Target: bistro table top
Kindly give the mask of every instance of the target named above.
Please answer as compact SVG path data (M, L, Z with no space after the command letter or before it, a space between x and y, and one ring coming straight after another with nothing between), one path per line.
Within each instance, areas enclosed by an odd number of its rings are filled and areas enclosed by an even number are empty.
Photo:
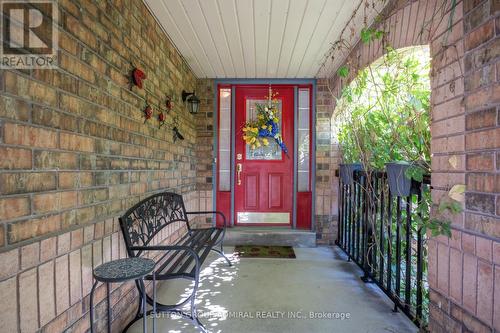
M122 282L130 280L134 280L142 278L150 273L154 270L155 264L154 260L145 258L141 258L127 258L115 260L105 263L95 268L93 273L95 280L102 282Z

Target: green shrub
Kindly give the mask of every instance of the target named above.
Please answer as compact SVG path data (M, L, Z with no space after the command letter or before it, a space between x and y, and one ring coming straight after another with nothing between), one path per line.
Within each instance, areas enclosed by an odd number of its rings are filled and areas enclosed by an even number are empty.
M421 167L426 172L430 172L430 82L429 78L430 60L428 48L424 47L418 47L399 51L389 49L386 55L370 66L360 71L356 79L343 89L342 94L338 101L334 116L334 122L337 126L339 143L343 153L344 163L361 162L367 167L375 169L383 169L385 163L392 161L407 161L412 162Z

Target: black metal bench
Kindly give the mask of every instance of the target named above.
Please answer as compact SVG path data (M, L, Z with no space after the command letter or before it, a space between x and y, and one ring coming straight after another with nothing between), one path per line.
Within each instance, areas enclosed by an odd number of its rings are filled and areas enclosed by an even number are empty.
M128 210L119 220L129 258L130 257L138 257L150 251L156 251L156 265L153 274L146 276L144 280L153 280L153 276L158 281L181 278L194 281L194 287L191 295L180 303L169 305L159 303L153 304L153 298L136 283L140 295L139 303L144 296L149 304L156 307L156 312L174 313L190 320L202 330L206 332L205 328L197 318L195 306L195 299L199 282L200 268L211 251L215 251L225 259L231 267L231 262L225 255L223 251L223 241L225 233L226 219L223 213L216 211L194 212L187 212L181 195L173 193L163 192L146 198ZM151 244L156 235L165 227L176 222L186 223L186 231L174 245L159 245ZM219 214L223 220L223 228L216 227L197 229L191 229L187 216L194 214ZM143 317L139 307L136 317L126 326L125 331L136 321ZM189 303L192 310L188 314L181 309Z

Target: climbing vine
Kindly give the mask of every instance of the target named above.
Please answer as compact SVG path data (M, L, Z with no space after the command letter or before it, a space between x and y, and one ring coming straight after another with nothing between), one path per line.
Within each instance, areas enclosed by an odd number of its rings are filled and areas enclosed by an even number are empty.
M338 68L335 74L341 78L347 78L360 64L353 58L355 49L359 41L365 44L371 43L375 41L381 41L379 46L383 51L391 47L389 40L388 42L389 19L394 13L400 9L396 6L397 2L392 2L389 0L362 0L352 14L346 25L342 30L337 40L331 43L329 50L325 54L320 71L324 70L329 66L337 64ZM449 61L454 59L445 59L451 57L458 58L458 51L454 41L449 41L449 37L454 24L455 15L457 4L457 0L440 0L430 4L435 6L429 16L422 21L417 23L415 29L417 32L413 42L416 45L428 44L428 39L423 36L428 36L432 35L443 20L447 20L445 33L441 37L441 44L443 51L438 56L442 58ZM357 26L359 21L363 21L361 29ZM462 75L463 70L460 63L460 75ZM450 50L452 52L444 52ZM369 15L374 12L375 14Z

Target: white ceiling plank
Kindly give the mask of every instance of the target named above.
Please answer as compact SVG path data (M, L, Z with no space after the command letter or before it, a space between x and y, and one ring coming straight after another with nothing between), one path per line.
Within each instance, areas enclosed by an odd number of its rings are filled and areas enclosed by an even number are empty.
M255 50L255 43L253 11L253 0L236 0L236 4L239 26L240 37L240 41L242 45L243 52L245 59L245 68L246 74L248 78L256 78Z
M179 0L164 0L167 11L171 14L171 18L183 35L185 40L189 43L190 48L192 49L200 64L202 65L207 76L212 77L216 74L209 60L192 24L191 25L191 20L200 19L204 19L201 17L191 17L186 11Z
M281 54L288 13L290 4L289 0L272 0L271 16L271 20L268 51L266 77L276 77L278 69L278 65Z
M343 3L332 25L321 46L314 56L314 59L309 61L309 66L303 65L303 70L313 76L317 74L320 67L328 53L329 50L333 42L335 42L338 38L340 33L347 23L347 22L352 14L352 10L359 4L355 1L342 2Z
M255 50L256 67L257 71L256 73L257 77L267 77L267 69L266 71L268 53L270 29L271 7L271 0L259 0L254 3L253 12L254 20L255 42L256 49Z
M143 0L153 15L192 69L196 76L214 78L293 78L328 77L333 75L346 56L341 52L335 51L333 60L327 60L332 43L339 39L343 30L343 36L352 46L359 41L360 31L366 22L370 25L387 2L381 1L375 2L375 7L371 6L360 8L364 0ZM356 8L358 13L352 17Z
M286 73L288 68L288 65L292 56L293 50L297 41L298 33L303 20L304 15L306 6L308 1L300 0L291 0L290 3L289 10L286 22L286 26L281 53L281 56L278 62L278 66L277 77L282 78L286 77Z
M321 63L322 56L318 58L319 54L323 55L326 50L329 46L327 39L330 37L332 29L335 27L337 22L339 22L339 15L347 4L353 2L343 2L340 4L334 1L327 1L322 11L321 11L315 31L312 35L308 46L298 67L295 67L296 71L293 75L297 77L313 77L316 73L317 68Z
M236 73L233 61L224 29L221 13L219 12L218 5L216 0L201 0L200 4L204 12L208 27L212 36L218 53L225 68L224 72L227 77L235 77Z
M295 46L286 73L288 77L295 77L295 76L307 49L313 36L316 32L316 28L322 11L325 6L326 0L309 0L308 4L297 39L298 41Z
M245 62L241 48L240 36L238 28L238 23L236 20L236 9L235 5L234 0L218 0L218 6L222 20L231 55L234 65L235 73L237 78L241 78L245 77Z
M190 46L184 38L181 32L172 19L170 14L163 0L159 1L151 0L145 0L148 7L155 16L157 20L168 33L169 37L189 64L196 75L200 77L205 77L206 75L202 65L201 65Z
M221 59L210 31L208 25L204 12L198 0L180 0L185 10L189 12L190 21L199 42L204 50L210 64L214 71L216 77L225 77L225 71Z

